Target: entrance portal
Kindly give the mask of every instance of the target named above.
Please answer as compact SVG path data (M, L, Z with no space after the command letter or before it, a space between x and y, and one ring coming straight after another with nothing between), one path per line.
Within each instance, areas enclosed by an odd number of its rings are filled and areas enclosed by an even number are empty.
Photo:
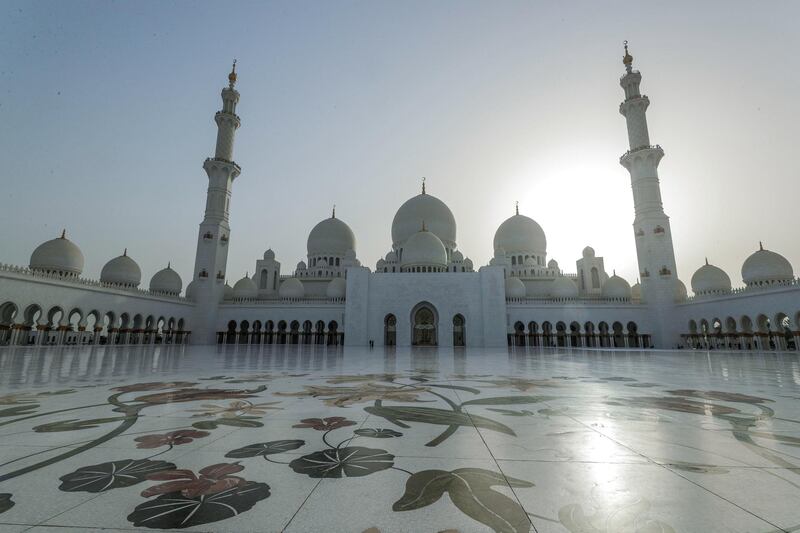
M413 316L413 335L412 344L416 346L437 346L437 341L436 320L434 312L430 307L423 305L417 309Z

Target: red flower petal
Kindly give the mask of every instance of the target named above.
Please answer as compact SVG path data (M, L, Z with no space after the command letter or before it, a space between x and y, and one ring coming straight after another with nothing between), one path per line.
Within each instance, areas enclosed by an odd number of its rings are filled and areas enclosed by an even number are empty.
M167 470L154 473L147 476L147 479L152 480L178 480L176 479L194 480L198 479L193 471L186 469L178 469L174 470Z
M151 497L151 496L163 494L171 492L182 491L193 488L198 481L186 480L180 480L176 481L172 481L156 485L146 489L140 494L144 497Z
M206 467L200 470L199 473L204 476L216 480L237 472L239 472L245 468L239 464L225 463L221 463Z

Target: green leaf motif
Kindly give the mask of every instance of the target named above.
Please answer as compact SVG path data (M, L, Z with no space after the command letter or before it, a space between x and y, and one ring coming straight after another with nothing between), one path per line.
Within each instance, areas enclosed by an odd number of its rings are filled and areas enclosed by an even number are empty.
M10 417L15 416L26 415L30 414L34 412L39 408L39 404L33 403L35 404L25 404L12 407L0 410L0 417Z
M509 397L500 397L480 398L463 402L460 406L477 405L485 406L510 405L514 405L538 403L548 401L555 399L554 397L546 396L513 396Z
M264 483L247 482L243 484L217 493L190 498L184 497L180 491L163 494L154 499L138 505L127 518L134 526L163 529L181 529L210 523L234 517L250 509L258 502L270 497L270 486Z
M11 499L13 494L7 493L2 493L0 496L0 514L4 513L13 507L16 503Z
M280 440L263 443L256 443L228 452L224 457L231 458L249 458L259 456L266 456L281 453L302 447L306 442L302 440Z
M364 437L375 438L389 438L400 437L404 434L390 429L368 428L354 430L354 434Z
M72 419L44 424L33 428L35 432L45 433L50 432L57 432L74 431L95 428L101 425L114 422L119 422L131 417L120 416L122 417L103 418L84 420Z
M263 427L263 423L259 421L259 417L251 416L242 416L240 417L232 417L230 418L224 417L214 420L202 421L193 423L192 426L197 429L206 430L216 429L221 425L244 428L252 428Z
M332 448L313 453L294 460L289 465L295 472L305 474L312 478L327 478L360 477L393 467L394 455L380 449L372 449L364 447L352 446L353 447Z
M58 489L67 492L83 492L98 493L117 488L130 486L145 481L149 475L157 472L177 469L175 464L164 461L154 461L146 459L137 460L131 459L117 461L82 467L75 471L60 478L62 482Z
M505 409L493 408L488 408L488 410L502 414L506 416L515 416L519 417L530 416L536 416L532 411L526 410L517 411Z
M428 470L415 473L407 481L404 495L391 508L396 512L419 509L437 502L446 491L453 503L461 512L499 533L521 533L530 531L531 523L525 511L516 500L492 489L493 486L509 486L519 488L533 487L533 483L513 478L506 477L500 473L478 468L461 468L449 472L441 470Z

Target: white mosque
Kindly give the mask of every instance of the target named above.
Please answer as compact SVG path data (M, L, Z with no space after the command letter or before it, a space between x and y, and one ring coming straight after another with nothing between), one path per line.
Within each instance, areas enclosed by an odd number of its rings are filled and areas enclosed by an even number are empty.
M233 161L234 135L240 124L235 66L222 93L223 109L214 115L218 130L215 155L203 163L209 181L205 214L199 228L194 272L187 286L169 264L151 277L148 289L141 288L142 271L127 251L105 263L99 280L83 279L84 255L65 233L33 250L28 267L0 264L0 345L199 343L369 345L584 347L609 348L684 348L759 350L797 349L800 344L800 283L786 258L760 246L741 264L742 287L734 289L729 274L707 262L691 276L691 297L677 273L669 219L663 210L657 168L665 151L651 143L646 118L649 98L640 93L641 74L634 69L626 45L621 83L625 97L619 108L627 123L629 147L619 161L630 173L635 209L631 239L635 239L640 279L634 284L606 271L603 258L587 245L570 274L548 256L545 232L534 220L518 212L499 225L494 238L494 258L478 267L458 249L456 218L444 202L426 191L424 180L421 192L401 205L392 221L390 250L371 270L358 260L355 233L335 212L312 228L307 240L307 257L286 273L271 249L255 261L253 274L229 284L226 267L232 235L228 217L233 184L242 169Z

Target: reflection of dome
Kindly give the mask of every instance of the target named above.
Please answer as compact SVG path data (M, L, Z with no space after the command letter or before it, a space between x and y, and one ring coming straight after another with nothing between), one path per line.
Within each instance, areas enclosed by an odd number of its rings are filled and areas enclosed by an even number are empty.
M333 278L328 284L326 290L326 296L329 298L344 298L346 294L346 282L344 278Z
M539 224L532 219L523 215L516 214L503 222L498 228L494 237L494 247L496 251L502 249L506 254L527 253L533 253L539 255L546 255L546 238L544 232Z
M63 232L61 237L44 242L35 249L31 256L29 265L30 269L43 272L69 276L79 276L82 272L84 265L84 257L78 246L65 237L65 232Z
M606 280L602 287L601 292L603 298L614 299L631 299L631 288L627 281L615 274Z
M447 264L447 255L443 242L432 232L425 229L417 232L407 239L403 247L401 266L430 266L445 267Z
M631 288L631 300L635 303L643 303L642 299L642 295L641 286L640 282L638 280Z
M416 233L424 222L429 231L437 237L449 248L456 248L456 224L454 216L446 204L434 196L427 194L423 193L413 197L405 202L397 211L393 220L391 232L394 248L398 249L404 247L404 243Z
M505 281L505 290L506 298L524 298L526 295L526 288L522 281L515 277L508 277Z
M595 251L591 246L587 246L583 249L582 254L583 258L594 258L595 256Z
M169 264L167 267L159 271L151 278L149 288L150 292L161 293L176 296L180 294L182 287L182 281L178 273L173 270Z
M748 257L742 266L741 272L744 283L748 286L790 281L794 279L793 269L790 263L780 254L764 249L760 245L760 249Z
M701 266L693 275L691 279L691 286L693 291L696 295L717 294L730 292L731 288L731 281L728 275L719 267L709 264L707 259L705 265Z
M281 283L279 290L279 296L282 298L303 298L305 294L304 284L297 278L289 278Z
M105 264L101 271L100 281L103 283L128 287L137 287L141 281L141 270L137 263L127 255L127 249L124 254L112 259Z
M235 283L232 290L232 295L234 300L251 299L256 299L258 295L258 289L254 281L247 275Z
M685 285L680 279L676 280L675 295L675 302L682 302L686 301L688 297L687 290Z
M578 297L578 288L574 281L567 277L562 276L554 278L556 279L551 283L550 296L557 299L570 299Z
M348 250L356 248L356 240L354 234L348 225L339 219L332 217L319 222L311 231L307 241L307 251L310 256L321 254L325 254L344 255Z

